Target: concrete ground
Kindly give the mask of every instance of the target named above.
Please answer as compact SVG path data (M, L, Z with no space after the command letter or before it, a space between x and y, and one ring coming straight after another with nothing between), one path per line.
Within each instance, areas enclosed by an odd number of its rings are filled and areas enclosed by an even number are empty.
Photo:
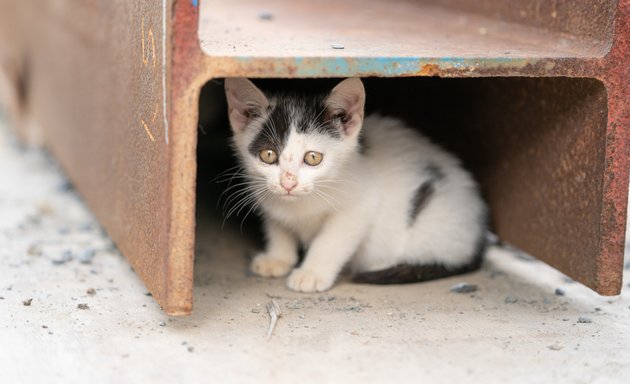
M601 297L540 262L506 250L493 249L481 271L473 274L417 285L376 287L340 283L324 294L301 294L289 291L282 280L267 280L246 274L246 257L255 247L236 230L221 231L219 221L205 220L200 225L196 267L194 315L186 318L167 318L48 156L36 151L20 149L5 127L0 127L0 383L125 383L338 382L521 383L630 383L630 271L627 267L624 289L620 297ZM265 305L274 299L283 311L271 338L265 339L270 322ZM475 292L455 293L450 289L462 281L479 287Z

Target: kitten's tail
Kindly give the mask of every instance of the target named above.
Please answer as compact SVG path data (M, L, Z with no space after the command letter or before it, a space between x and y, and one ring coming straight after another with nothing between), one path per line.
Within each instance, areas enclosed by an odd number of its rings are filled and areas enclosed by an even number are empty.
M480 240L478 245L470 262L466 264L454 267L448 267L442 264L423 264L419 265L407 264L399 264L386 269L374 271L361 272L352 276L352 281L356 283L385 285L390 284L404 284L428 281L453 276L471 272L478 270L482 264L484 255L488 246L496 244L490 235L486 235Z

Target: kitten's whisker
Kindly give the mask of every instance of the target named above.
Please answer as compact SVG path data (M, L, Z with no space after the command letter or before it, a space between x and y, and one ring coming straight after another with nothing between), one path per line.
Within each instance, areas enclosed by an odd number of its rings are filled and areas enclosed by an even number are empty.
M333 191L341 193L347 193L348 191L343 189L334 187L334 186L323 184L318 183L318 184L315 185L319 188L327 189Z
M257 194L257 193L261 193L263 191L259 191L252 194L248 195L244 197L235 204L228 212L225 218L226 221L234 212L235 212L251 201L256 198Z
M258 181L247 181L232 185L227 188L222 192L217 200L217 205L218 205L225 195L225 194L234 189L243 186L247 186L242 190L246 190L248 188L255 187L260 185ZM228 195L231 196L235 193L237 193L241 190L238 190ZM229 200L229 197L226 199Z
M240 164L231 167L222 171L214 177L211 181L212 182L216 181L219 178L229 173L229 175L231 171L235 170L235 172L239 172L244 166Z
M256 210L263 202L268 196L271 192L268 191L262 195L255 204L252 205L243 218L241 222L240 229L242 233L243 230L243 225L246 219L251 212Z
M314 193L318 196L324 201L330 205L333 209L333 210L338 211L338 208L329 200L326 197L321 191L314 190Z
M224 214L226 207L230 205L229 204L235 200L237 200L250 193L255 192L261 188L257 185L253 185L245 188L241 190L235 192L228 197L224 203L223 206Z

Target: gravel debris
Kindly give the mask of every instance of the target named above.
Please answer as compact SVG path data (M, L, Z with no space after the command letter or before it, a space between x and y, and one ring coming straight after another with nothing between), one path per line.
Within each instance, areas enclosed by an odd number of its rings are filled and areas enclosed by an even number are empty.
M72 260L73 258L73 254L71 250L65 250L61 255L60 259L56 259L52 260L52 264L55 265L62 265Z
M554 292L556 296L565 296L565 292L564 290L560 288L556 288Z
M518 299L515 297L511 295L507 295L504 300L505 303L508 304L512 304L518 302Z
M478 286L473 284L470 284L463 282L455 285L450 288L451 293L452 292L459 293L469 293L474 292L478 290Z
M43 252L41 248L38 244L31 244L27 250L27 254L31 256L40 256L44 253Z
M578 319L578 323L592 323L592 320L589 318L584 316L580 316Z
M263 20L269 21L274 19L274 15L270 11L264 10L263 10L258 13L258 19Z
M96 290L93 288L88 288L86 291L87 294L92 296L96 294Z
M81 264L91 264L94 257L96 253L96 250L92 248L87 248L82 250L78 253L77 258Z
M548 346L548 349L555 351L559 351L559 350L563 349L563 345L561 343L557 342L553 344Z
M25 300L21 303L25 306L31 306L32 300L34 299L30 298Z
M81 310L86 310L90 309L88 305L89 304L83 303L81 303L77 305L77 308Z
M331 46L333 49L345 49L345 46L341 44L337 43L332 43Z

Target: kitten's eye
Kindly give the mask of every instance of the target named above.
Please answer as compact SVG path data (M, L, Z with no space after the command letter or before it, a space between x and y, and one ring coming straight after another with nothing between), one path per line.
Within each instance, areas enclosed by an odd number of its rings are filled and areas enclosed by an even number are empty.
M259 156L260 160L264 162L264 163L271 164L275 163L277 160L277 156L276 152L270 149L264 149L259 152Z
M323 158L323 154L319 152L314 151L310 151L306 153L304 158L304 162L311 166L315 166L320 164L322 162Z

